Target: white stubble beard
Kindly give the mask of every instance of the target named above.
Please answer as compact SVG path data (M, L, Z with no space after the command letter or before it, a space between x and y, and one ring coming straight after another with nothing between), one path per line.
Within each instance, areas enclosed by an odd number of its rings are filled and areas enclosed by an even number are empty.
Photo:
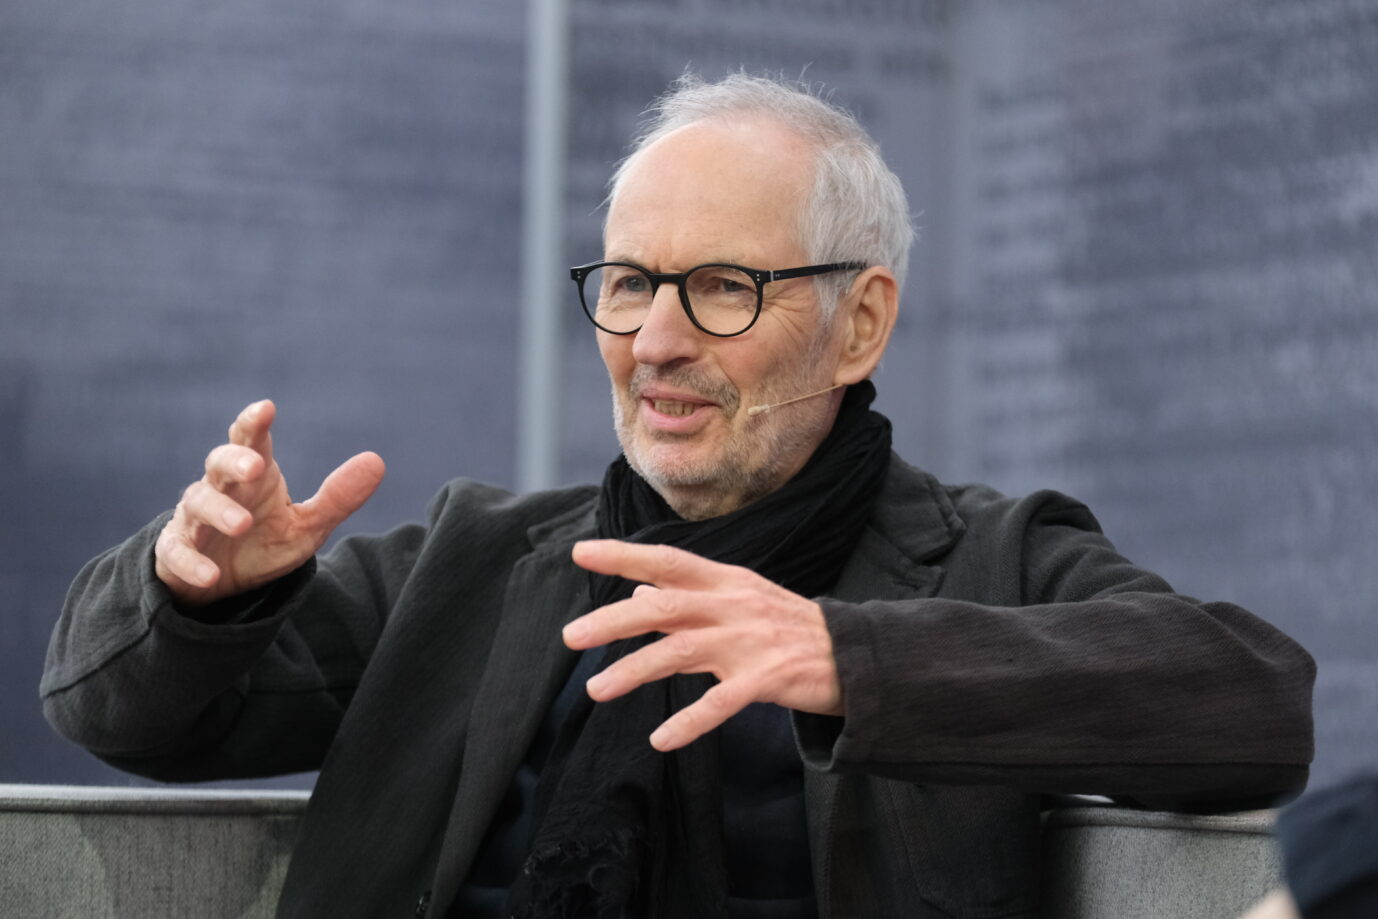
M808 399L755 416L746 416L739 390L726 380L715 380L690 367L659 371L650 365L637 366L624 393L612 392L614 422L618 439L629 465L657 491L677 513L689 520L721 515L766 495L784 484L785 469L796 471L825 435L832 411L830 398ZM640 400L639 393L652 383L662 383L713 401L731 429L725 443L713 454L670 463L656 459L653 448L642 455L636 435L660 442L686 442L697 436L656 433L634 427ZM827 335L820 335L788 376L773 376L757 395L760 404L771 405L809 392L819 384L809 376L826 350Z

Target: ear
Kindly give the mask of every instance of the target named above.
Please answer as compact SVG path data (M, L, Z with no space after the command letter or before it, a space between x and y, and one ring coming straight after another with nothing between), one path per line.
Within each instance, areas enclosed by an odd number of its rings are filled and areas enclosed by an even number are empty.
M834 320L840 348L834 383L856 383L869 377L879 363L895 324L898 310L898 288L893 274L886 268L877 266L862 272L840 304Z

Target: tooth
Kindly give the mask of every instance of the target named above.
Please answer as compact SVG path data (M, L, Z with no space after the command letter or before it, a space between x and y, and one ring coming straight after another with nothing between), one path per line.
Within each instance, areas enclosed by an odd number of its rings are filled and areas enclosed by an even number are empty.
M678 401L666 400L655 400L654 405L657 411L672 416L684 416L692 413L694 408L693 404Z

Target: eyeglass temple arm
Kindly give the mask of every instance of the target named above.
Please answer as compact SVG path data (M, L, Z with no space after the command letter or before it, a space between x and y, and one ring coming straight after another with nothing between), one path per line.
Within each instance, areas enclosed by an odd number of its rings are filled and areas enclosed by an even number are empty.
M766 272L766 281L777 281L817 275L842 270L859 270L866 267L865 263L852 261L811 266Z

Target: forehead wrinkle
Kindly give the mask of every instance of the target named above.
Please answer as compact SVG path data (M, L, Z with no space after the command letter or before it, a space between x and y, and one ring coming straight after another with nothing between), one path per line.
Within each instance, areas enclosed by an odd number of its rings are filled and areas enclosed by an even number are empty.
M753 268L777 268L794 266L762 265L762 253L745 251L742 246L743 240L753 238L744 231L722 243L714 240L680 239L677 233L664 247L618 241L617 247L605 250L604 260L630 262L657 273L681 273L702 265L724 263ZM652 248L663 248L662 257L652 253ZM654 238L648 232L647 237Z
M708 256L681 263L677 260L668 261L664 265L656 264L656 260L642 260L638 258L622 255L605 255L603 260L609 262L621 262L634 264L656 274L681 274L702 266L724 264L760 270L768 270L791 266L773 266L763 269L757 263L761 260L731 256Z
M734 125L745 130L724 131L724 124L701 124L678 130L645 149L624 177L617 194L612 200L603 226L604 260L630 262L656 274L680 274L700 265L722 263L762 270L790 268L808 263L798 220L811 186L812 158L796 158L798 139L774 125ZM794 289L790 284L770 292L773 297L785 296Z

